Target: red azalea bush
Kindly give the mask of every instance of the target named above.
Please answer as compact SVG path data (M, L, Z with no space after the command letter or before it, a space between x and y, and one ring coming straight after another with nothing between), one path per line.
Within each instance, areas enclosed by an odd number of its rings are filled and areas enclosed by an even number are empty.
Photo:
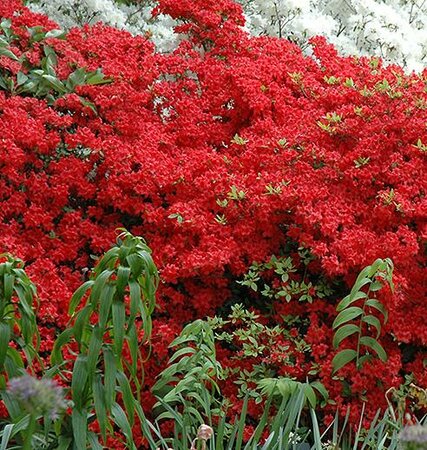
M39 288L41 330L47 330L45 341L52 340L51 327L64 327L70 294L84 280L87 269L93 265L92 257L108 249L119 225L147 238L163 280L158 297L159 308L154 325L154 351L145 376L149 386L168 359L168 344L188 320L213 314L247 294L247 290L236 290L235 280L241 279L253 261L268 262L272 255L286 254L289 243L309 249L316 258L303 269L309 280L324 278L332 285L337 279L340 287L332 297L317 295L315 281L310 291L312 303L273 299L276 322L287 314L309 319L301 330L311 348L311 357L298 352L286 369L273 348L268 357L279 372L304 380L314 364L318 367L316 374L341 406L368 397L371 413L385 403L384 391L402 382L404 373L413 372L415 383L425 383L423 359L427 345L426 308L426 222L427 74L407 76L398 66L382 67L381 61L364 58L343 58L321 38L313 39L313 57L304 56L298 47L284 39L249 37L241 28L243 21L240 7L230 0L197 2L160 0L159 10L183 21L178 30L188 36L171 55L157 55L148 39L101 25L72 30L64 39L52 37L45 41L57 54L56 75L64 81L78 66L93 71L99 68L111 82L103 86L81 86L49 103L44 99L0 91L0 240L2 248L27 261L27 271ZM342 380L332 379L332 325L337 300L346 295L360 269L380 257L391 257L395 264L396 292L383 291L378 295L389 311L389 321L380 339L390 358L387 363L372 361L359 372L349 365L340 376L350 378L344 391ZM5 0L0 7L0 16L11 19L11 29L16 36L10 48L18 61L8 56L0 56L0 75L10 80L43 60L43 44L32 39L27 27L56 28L46 17L29 12L18 0ZM225 365L230 364L230 349L220 351ZM250 297L261 310L264 297ZM298 252L292 249L296 267L300 264ZM411 358L402 353L402 348L411 348Z

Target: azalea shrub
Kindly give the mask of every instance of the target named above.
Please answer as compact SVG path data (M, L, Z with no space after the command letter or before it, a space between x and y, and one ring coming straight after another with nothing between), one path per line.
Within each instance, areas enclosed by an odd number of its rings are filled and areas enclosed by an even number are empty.
M313 57L304 56L299 47L283 38L249 36L243 29L242 7L230 0L207 0L203 2L161 0L156 11L177 20L181 43L171 54L158 54L149 39L100 24L72 29L64 36L48 17L31 12L17 0L1 2L0 63L0 246L27 262L27 273L38 287L40 302L38 318L42 355L50 354L56 334L65 328L71 293L85 280L95 258L110 247L119 226L147 239L161 278L153 324L151 357L146 364L142 402L148 411L156 401L149 389L170 357L169 345L187 322L208 316L227 318L235 304L242 304L265 327L264 334L277 325L279 334L274 343L245 358L234 358L242 348L225 340L218 350L219 363L231 372L244 371L251 376L260 366L273 371L256 377L285 376L299 382L320 382L328 392L325 415L338 408L343 416L350 405L353 422L360 418L360 404L365 401L367 419L387 403L386 392L405 383L426 387L426 224L427 73L407 75L400 66L384 66L379 58L343 57L323 38L312 38ZM363 325L387 355L375 351L361 366L353 360L334 372L333 359L343 347L333 345L337 304L348 295L360 271L379 258L393 258L395 291L386 284L372 292L387 314L358 297L356 306L374 318ZM226 383L225 393L238 410L241 404L241 384ZM254 418L261 413L260 405L251 400L247 409ZM341 344L353 349L354 334ZM231 335L239 330L225 329Z
M314 0L237 0L242 6L245 19L245 28L255 35L271 35L292 40L306 49L308 39L313 36L320 35L324 36L337 47L341 53L348 55L373 55L382 57L386 62L402 64L408 71L421 71L424 67L427 56L426 24L427 4L416 0L372 0L353 2ZM177 24L169 16L162 14L152 14L152 10L158 3L154 0L32 0L27 2L28 7L34 11L46 14L64 27L80 26L86 23L94 24L99 21L124 29L134 34L143 34L148 33L159 51L170 51L176 47L180 37L173 33L173 26Z

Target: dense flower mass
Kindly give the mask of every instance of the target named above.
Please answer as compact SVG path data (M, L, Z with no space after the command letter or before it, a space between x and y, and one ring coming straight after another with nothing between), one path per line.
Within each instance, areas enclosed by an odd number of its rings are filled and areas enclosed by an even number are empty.
M426 309L427 73L407 75L399 66L384 67L379 59L343 57L322 37L311 39L314 57L305 57L298 46L284 39L249 36L242 28L244 19L241 7L230 0L207 0L199 4L190 0L161 0L157 11L181 22L176 32L187 36L171 54L156 53L151 40L100 24L72 29L65 37L47 37L44 47L28 29L40 25L45 31L57 28L47 17L29 11L17 0L6 0L0 4L0 16L10 19L10 53L0 56L0 114L0 246L27 261L27 271L40 290L40 323L49 342L52 327L64 328L70 294L84 279L94 259L113 243L116 228L123 226L148 240L163 282L159 290L157 315L153 328L154 351L145 374L149 385L168 359L167 346L184 324L193 318L228 311L230 305L248 298L250 292L236 284L254 261L265 263L275 256L291 255L297 268L304 264L300 248L312 252L306 266L288 279L272 281L273 287L311 281L303 297L273 298L272 303L277 322L293 314L300 322L300 330L295 329L259 358L278 369L281 373L304 381L309 374L321 379L345 415L346 404L369 398L374 409L385 404L384 391L400 383L404 374L412 372L415 383L426 382L422 362L427 344ZM339 379L332 378L332 329L336 302L346 295L360 269L380 257L394 260L396 292L384 290L378 294L390 316L380 340L388 352L389 362L371 361L360 371L349 365ZM110 83L78 85L74 90L45 98L41 93L16 95L13 86L46 56L46 45L55 52L55 75L64 82L77 67L90 71L100 69ZM306 355L292 338L303 331L313 356ZM249 303L263 312L269 310L264 296L251 295ZM220 351L224 365L236 365L228 348ZM235 401L236 389L230 382L227 394ZM155 402L147 396L148 407Z
M338 48L341 53L347 55L373 55L382 57L386 62L402 64L408 70L421 71L425 65L427 58L427 38L426 27L427 3L416 0L332 0L238 0L243 8L247 29L255 35L269 35L290 39L305 48L309 38L318 35L324 36ZM127 30L134 34L142 34L149 33L158 50L169 51L175 47L180 39L171 31L176 22L164 14L152 15L152 9L158 2L151 0L138 1L114 0L33 0L27 4L34 11L43 12L66 28L100 21Z

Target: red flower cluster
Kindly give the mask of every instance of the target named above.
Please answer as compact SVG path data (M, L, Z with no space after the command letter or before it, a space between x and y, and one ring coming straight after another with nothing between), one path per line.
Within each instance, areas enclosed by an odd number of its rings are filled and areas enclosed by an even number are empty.
M315 269L331 279L341 276L350 288L359 270L379 257L392 257L396 267L397 293L383 295L390 317L384 344L391 358L385 371L382 362L357 375L353 383L355 397L366 382L373 398L383 398L384 389L399 381L405 366L399 355L399 343L427 346L426 312L427 162L427 74L406 76L399 66L382 67L380 61L363 58L342 58L321 38L313 39L314 57L305 57L297 46L283 39L250 37L239 27L243 22L240 8L230 0L197 2L160 0L159 10L184 20L179 30L188 36L171 55L156 54L150 41L101 25L72 30L65 39L49 38L49 44L57 54L57 76L63 80L77 67L101 71L114 82L101 86L81 86L49 106L45 100L0 92L0 246L26 260L29 275L38 286L41 299L40 318L42 326L64 326L70 293L81 283L92 264L91 255L105 251L114 240L116 227L123 226L147 238L163 280L159 293L158 328L154 327L155 352L146 374L149 384L165 362L167 344L184 322L213 313L231 299L231 280L241 277L253 261L266 261L290 240L311 249L321 263ZM19 37L11 51L34 64L42 58L42 46L28 38L28 27L39 25L47 30L56 27L46 17L29 12L18 0L4 0L0 6L0 15L11 19L13 32ZM322 317L332 309L327 300L314 298L308 335L316 361L322 366L321 376L334 398L341 402L341 385L331 380L331 334L322 327ZM0 57L0 75L14 76L26 66L5 56ZM423 366L409 361L409 367L421 381ZM356 376L354 368L347 376Z

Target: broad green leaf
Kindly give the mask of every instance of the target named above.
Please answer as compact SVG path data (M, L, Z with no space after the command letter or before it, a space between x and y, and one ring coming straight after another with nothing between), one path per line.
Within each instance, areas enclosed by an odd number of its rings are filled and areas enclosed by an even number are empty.
M62 94L66 93L66 89L64 85L59 79L52 75L47 74L43 74L42 77L54 90L61 94Z
M128 283L131 271L129 267L119 266L117 271L116 288L118 292L118 295L122 296L124 295L124 291Z
M94 402L95 410L97 418L100 428L102 438L105 444L108 424L108 420L106 407L105 400L105 391L100 374L96 374L94 379L92 388L94 397Z
M99 441L97 433L93 432L88 432L87 439L90 446L89 448L92 450L103 450L106 448L100 444Z
M101 294L101 298L99 310L99 324L104 331L111 316L111 308L114 296L116 292L116 287L112 284L106 284L103 288Z
M120 357L122 353L124 340L125 330L125 323L126 317L125 306L122 301L114 300L112 306L113 331L114 339L113 346L117 357Z
M59 365L63 362L62 351L63 346L68 343L73 333L73 332L72 328L67 328L58 336L54 344L53 351L52 349L50 361L51 360L51 365Z
M89 280L82 284L73 294L70 301L68 313L70 316L74 315L76 309L79 304L80 304L81 300L87 291L92 287L94 283L93 280Z
M329 394L323 383L322 383L319 381L315 381L311 383L311 386L319 392L325 400L329 398Z
M363 314L363 312L362 308L358 307L352 306L340 312L336 318L335 319L332 326L333 328L334 329L340 326L345 323L355 319Z
M101 349L103 341L103 330L98 326L100 325L95 325L92 330L92 331L89 343L87 359L87 366L89 381L95 373L99 359L99 356Z
M376 317L372 315L365 315L364 317L363 315L362 321L376 328L377 334L376 339L377 337L377 340L381 333L381 324L380 320Z
M110 277L114 272L114 270L105 270L101 272L96 272L96 278L92 287L90 298L91 305L94 309L99 302L101 295L105 285Z
M19 58L9 49L4 47L0 47L0 56L4 56L11 59L15 61L19 61Z
M357 325L353 324L345 324L336 331L334 336L333 339L333 344L334 348L337 348L343 340L355 333L359 332L359 328Z
M65 37L65 31L58 29L48 31L45 35L45 39L54 38L56 38L61 39Z
M72 398L75 405L75 409L82 410L85 404L85 398L84 394L86 389L88 376L87 365L87 360L86 356L80 354L77 358L74 364L73 371L71 386Z
M343 310L349 306L352 303L362 298L366 298L367 294L362 291L358 291L360 292L357 292L353 295L348 295L342 299L339 303L336 308L338 312Z
M89 326L90 307L91 306L87 305L76 314L76 319L72 328L74 337L79 345L80 350L82 350L82 345L87 344L83 339L84 335L85 328Z
M6 358L8 347L9 349L9 344L11 337L11 331L10 327L7 323L1 322L0 323L0 372L2 371L3 367Z
M130 447L132 450L136 449L136 448L133 442L132 432L130 424L127 417L125 413L121 407L118 403L114 403L112 407L112 414L114 421L121 431L122 431L126 438L129 449Z
M80 449L87 449L87 433L88 427L87 418L87 414L86 410L80 410L76 408L73 408L71 416L72 426L73 428L74 446L73 448Z
M70 74L66 82L66 87L70 92L74 91L75 87L84 84L86 76L86 73L84 68L79 68L74 71L74 72Z
M386 322L388 318L388 314L386 309L383 304L379 301L375 299L368 299L366 302L366 306L371 307L377 310L382 313L384 317L384 321Z
M137 315L140 307L141 297L141 290L139 284L135 281L131 280L129 281L130 301L130 308L129 323L130 323L134 322Z
M125 407L128 419L131 426L133 426L134 422L135 406L135 401L129 381L124 373L118 370L117 374L117 378L120 388L122 395L123 402Z
M2 431L2 439L0 443L0 450L6 450L9 442L10 437L11 437L14 425L15 424L9 424L5 425Z
M354 295L356 292L360 291L363 286L372 282L371 278L367 277L366 274L365 270L362 270L355 282L351 290L350 296Z
M346 349L341 351L336 355L335 356L332 361L332 365L334 369L334 372L336 372L343 367L349 363L357 357L357 352L354 350L350 349Z
M14 284L15 284L15 277L13 274L9 274L5 273L4 276L4 284L3 288L4 300L6 303L10 302L12 297Z
M387 361L387 355L384 349L379 342L375 339L371 337L366 336L362 336L360 339L360 343L365 346L370 348L376 352L378 356L383 362Z
M108 411L110 411L116 397L115 393L116 381L116 375L117 371L115 358L113 353L109 347L104 347L103 351L104 359L104 376L105 396L106 406Z
M93 72L87 76L86 83L86 84L91 85L95 85L111 83L113 79L106 78L102 72L98 69L97 71Z
M316 408L317 400L316 395L312 387L307 383L306 382L303 386L303 390L304 394L308 401L311 407L311 408L315 409Z

